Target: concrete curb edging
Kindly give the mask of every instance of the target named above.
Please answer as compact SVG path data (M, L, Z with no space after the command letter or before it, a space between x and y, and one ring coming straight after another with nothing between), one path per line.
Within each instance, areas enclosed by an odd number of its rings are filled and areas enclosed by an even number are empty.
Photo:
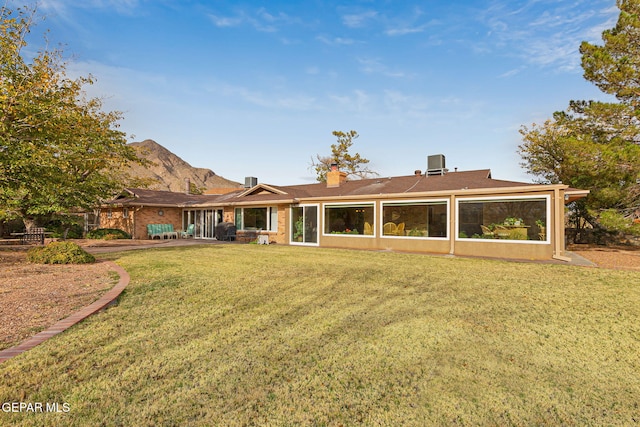
M109 261L101 261L107 263L120 277L117 284L96 301L54 324L54 325L17 345L0 351L0 364L40 344L50 338L62 332L113 303L127 286L130 280L130 276L124 269L113 262Z

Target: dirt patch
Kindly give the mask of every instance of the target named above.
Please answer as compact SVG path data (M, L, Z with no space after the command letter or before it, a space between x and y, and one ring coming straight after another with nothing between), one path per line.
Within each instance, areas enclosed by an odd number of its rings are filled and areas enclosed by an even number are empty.
M26 250L1 250L0 255L0 326L0 349L8 348L35 334L96 300L117 283L117 277L106 263L102 262L80 265L47 265L31 264L26 261Z
M640 271L640 248L622 246L620 247L608 247L593 245L570 245L567 249L591 261L601 268L624 269Z

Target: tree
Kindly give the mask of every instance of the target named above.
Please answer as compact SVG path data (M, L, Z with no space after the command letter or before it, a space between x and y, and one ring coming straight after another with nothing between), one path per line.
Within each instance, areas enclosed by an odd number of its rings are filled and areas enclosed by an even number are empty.
M94 83L92 76L68 79L61 50L42 50L28 63L22 50L27 46L25 37L32 30L36 9L18 9L14 11L3 5L0 12L0 209L11 216L23 219L27 227L32 226L36 218L77 208L90 209L122 187L122 166L128 162L140 162L133 149L127 145L125 134L118 130L118 122L122 117L120 112L103 112L101 99L86 97L82 86Z
M585 79L597 85L603 92L614 95L623 103L630 105L639 113L640 87L640 29L640 0L617 0L617 5L620 10L620 14L615 27L604 31L602 37L604 42L602 46L584 42L580 46Z
M638 41L640 37L640 0L618 0L617 4L621 11L615 28L603 32L604 45L599 46L584 42L580 46L585 79L592 82L605 92L616 96L619 102L571 101L567 110L553 113L553 118L542 125L522 126L520 130L524 143L517 147L523 161L522 166L540 182L556 183L561 182L572 186L591 190L589 197L578 202L578 211L594 225L599 212L610 209L627 214L631 220L640 203L640 52Z
M326 175L331 169L331 164L335 163L340 170L347 173L347 179L351 177L356 177L360 179L378 175L378 173L369 169L367 165L370 161L357 153L350 155L349 150L353 144L355 139L359 137L358 132L351 130L347 132L335 131L331 132L337 139L337 144L331 144L331 155L325 156L316 155L316 160L312 160L310 168L313 168L317 175L318 182L326 182Z

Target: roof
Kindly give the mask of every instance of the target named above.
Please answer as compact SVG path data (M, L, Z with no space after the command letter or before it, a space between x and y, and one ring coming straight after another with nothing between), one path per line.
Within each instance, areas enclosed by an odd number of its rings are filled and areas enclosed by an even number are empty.
M137 188L126 188L122 194L112 200L106 202L106 205L131 206L187 206L196 203L205 203L214 200L220 196L214 195L203 195L189 194L177 192L153 190Z
M549 189L549 185L492 179L489 168L471 171L450 172L443 175L414 175L346 181L336 187L327 187L326 183L319 183L285 186L259 184L249 189L244 189L221 195L198 195L141 189L128 189L126 194L110 202L111 204L141 206L157 206L202 207L216 205L237 205L267 203L296 203L315 199L362 198L369 196L387 196L400 197L413 194L440 194L468 192L472 194L482 190L502 190L519 191L541 189ZM586 196L589 190L569 189L573 200ZM567 189L566 185L558 184L559 188Z
M344 182L337 187L328 187L325 183L285 186L269 186L260 184L249 191L231 194L224 200L228 203L266 202L283 201L298 201L308 199L323 199L357 197L376 195L394 195L401 196L407 194L451 192L462 190L497 189L532 187L537 187L541 185L521 182L492 179L490 169L459 172L452 172L441 175L428 176L424 175L414 175L356 180Z

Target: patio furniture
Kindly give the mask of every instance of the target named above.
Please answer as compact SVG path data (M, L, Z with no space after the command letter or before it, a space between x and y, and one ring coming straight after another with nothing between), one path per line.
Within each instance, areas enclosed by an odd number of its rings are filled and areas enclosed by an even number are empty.
M481 229L482 229L483 235L486 238L495 238L496 236L494 232L488 227L484 225L480 225Z
M195 225L196 224L189 224L186 230L181 232L181 237L183 238L187 238L191 237L192 238L194 237Z
M373 235L373 229L370 223L366 222L364 224L364 235Z
M21 237L20 244L29 244L34 243L44 245L45 233L45 229L41 227L34 227L27 230Z
M172 224L147 224L147 231L149 239L153 240L156 236L158 239L175 238L177 239L178 233L174 229Z
M221 222L216 226L215 231L215 236L217 240L222 241L236 241L236 227L233 223L229 222Z
M256 241L258 236L261 231L261 229L251 228L244 230L242 236L244 241L247 242L251 242Z
M383 225L383 234L386 235L395 235L397 230L397 227L395 223L391 222L388 222Z
M404 236L405 234L405 223L403 222L399 224L398 225L396 229L396 235L400 236Z

